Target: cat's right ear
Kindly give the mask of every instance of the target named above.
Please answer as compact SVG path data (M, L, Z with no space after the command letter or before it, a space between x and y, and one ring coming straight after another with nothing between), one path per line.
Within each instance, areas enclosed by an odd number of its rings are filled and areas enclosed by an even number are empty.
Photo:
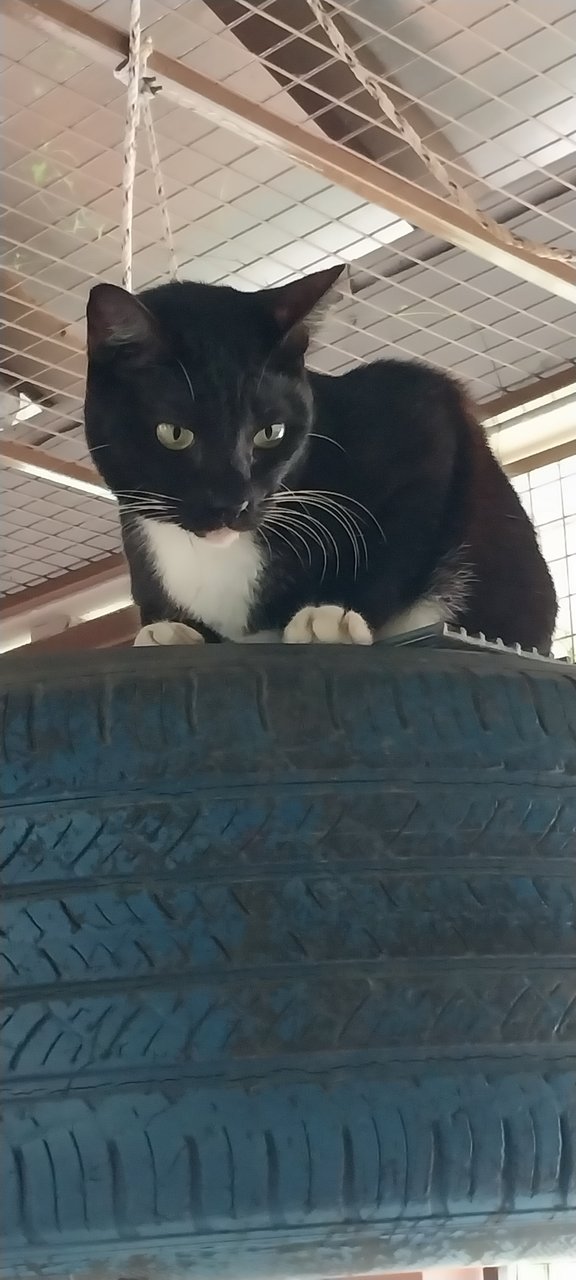
M155 319L139 299L119 286L103 283L92 287L87 306L87 335L88 353L90 357L112 355L124 350L128 353L151 357L160 348L160 338Z

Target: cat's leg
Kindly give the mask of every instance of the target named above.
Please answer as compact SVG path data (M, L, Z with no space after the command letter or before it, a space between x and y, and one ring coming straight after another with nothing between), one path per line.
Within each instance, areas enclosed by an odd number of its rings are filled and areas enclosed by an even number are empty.
M201 644L205 643L204 637L197 631L186 624L176 621L157 621L143 626L137 634L134 643L134 647L162 646L166 645L179 646Z
M285 629L283 637L284 643L299 644L330 644L371 645L373 641L372 633L367 623L359 613L331 604L316 606L308 606L300 610L291 620Z

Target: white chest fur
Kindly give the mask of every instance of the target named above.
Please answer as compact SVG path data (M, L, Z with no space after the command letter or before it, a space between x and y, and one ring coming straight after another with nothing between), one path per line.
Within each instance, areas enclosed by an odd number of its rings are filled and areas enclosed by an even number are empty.
M263 553L251 533L245 533L229 546L214 545L173 525L142 518L141 525L157 576L165 592L178 608L228 639L240 641L245 631L258 580L263 566Z

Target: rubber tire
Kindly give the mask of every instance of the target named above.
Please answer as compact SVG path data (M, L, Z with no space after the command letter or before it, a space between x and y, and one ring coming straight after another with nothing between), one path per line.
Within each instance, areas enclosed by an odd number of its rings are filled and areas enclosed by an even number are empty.
M575 1254L576 1020L574 833L576 829L576 670L507 654L317 647L217 646L200 649L150 649L46 659L35 670L25 658L4 659L4 991L3 1072L4 1156L2 1277L261 1278L348 1275L378 1270Z

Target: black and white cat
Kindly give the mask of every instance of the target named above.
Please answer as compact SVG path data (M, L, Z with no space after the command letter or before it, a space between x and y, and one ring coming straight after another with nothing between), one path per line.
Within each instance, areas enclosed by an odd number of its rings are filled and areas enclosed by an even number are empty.
M142 623L137 644L169 644L277 638L290 642L370 643L375 636L392 635L437 621L448 621L508 642L548 652L556 614L555 592L529 519L494 457L460 387L444 375L417 362L381 361L334 378L306 371L304 361L313 313L342 270L331 268L280 287L253 293L190 282L164 285L135 296L106 283L93 288L87 310L89 363L85 412L88 443L97 468L119 500L123 540Z

